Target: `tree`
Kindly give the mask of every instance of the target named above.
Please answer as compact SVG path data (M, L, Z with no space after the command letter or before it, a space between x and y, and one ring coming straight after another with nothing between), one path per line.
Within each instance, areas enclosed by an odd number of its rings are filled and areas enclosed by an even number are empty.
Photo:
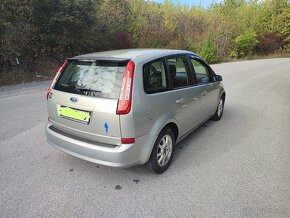
M94 23L94 19L93 15L95 10L95 4L90 0L32 0L33 20L38 28L39 39L42 43L42 48L44 44L44 49L42 49L42 53L47 53L57 58L62 58L63 54L72 55L80 53L87 49L88 38L90 29Z
M33 54L34 48L33 50L34 34L33 36L34 27L31 21L31 13L32 11L28 0L22 1L3 0L0 10L1 11L0 16L0 34L1 38L0 51L0 65L4 66L13 65L19 62L20 57L28 59L28 56Z
M131 47L132 43L131 38L127 30L127 23L129 19L128 17L130 12L129 10L129 6L127 1L110 0L102 0L98 5L95 13L96 25L92 28L91 35L93 37L94 45L93 47L97 50L107 50L125 48Z
M290 50L290 4L288 0L232 0L216 1L208 8L187 5L171 0L166 0L162 2L149 0L7 0L2 0L0 7L0 68L8 68L15 65L17 61L42 65L48 58L50 63L55 62L69 56L85 53L106 50L135 47L144 47L181 49L190 50L198 53L209 62L214 62L225 59L230 56L237 57L245 57L255 52L262 55L275 52L288 55Z

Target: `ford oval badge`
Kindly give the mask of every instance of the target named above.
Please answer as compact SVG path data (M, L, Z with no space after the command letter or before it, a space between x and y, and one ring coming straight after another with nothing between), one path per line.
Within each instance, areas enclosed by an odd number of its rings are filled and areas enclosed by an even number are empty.
M76 103L74 102L78 102L78 98L74 97L72 97L71 96L70 101Z

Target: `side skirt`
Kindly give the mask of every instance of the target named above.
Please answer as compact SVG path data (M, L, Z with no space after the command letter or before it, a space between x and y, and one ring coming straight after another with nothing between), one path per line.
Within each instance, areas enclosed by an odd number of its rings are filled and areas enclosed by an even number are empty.
M177 140L176 144L183 140L184 139L194 131L197 129L210 119L213 115L210 116L203 121L199 124L190 130L182 136Z

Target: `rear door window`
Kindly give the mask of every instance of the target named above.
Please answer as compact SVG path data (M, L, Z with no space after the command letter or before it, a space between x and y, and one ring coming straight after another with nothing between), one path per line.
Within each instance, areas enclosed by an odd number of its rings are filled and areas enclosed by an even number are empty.
M118 98L119 96L122 83L122 80L125 69L126 63L122 63L97 61L92 62L76 61L71 61L68 65L57 81L54 89L61 91L83 95L95 97L112 98Z
M193 84L193 80L192 75L189 68L188 62L185 56L179 56L177 57L169 57L167 60L168 65L172 81L173 85L173 88L176 88L185 87Z
M167 91L169 86L168 85L168 79L166 75L165 67L164 63L162 59L158 60L156 60L148 63L143 66L143 81L144 91L149 94L151 93L155 93L165 91Z

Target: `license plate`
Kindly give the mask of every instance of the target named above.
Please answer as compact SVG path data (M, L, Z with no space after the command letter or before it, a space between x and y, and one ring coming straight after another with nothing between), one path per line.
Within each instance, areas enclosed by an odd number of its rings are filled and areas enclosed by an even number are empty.
M64 118L69 119L80 122L88 124L90 120L91 116L90 112L80 110L68 107L63 106L59 106L58 109L58 114L59 116Z

